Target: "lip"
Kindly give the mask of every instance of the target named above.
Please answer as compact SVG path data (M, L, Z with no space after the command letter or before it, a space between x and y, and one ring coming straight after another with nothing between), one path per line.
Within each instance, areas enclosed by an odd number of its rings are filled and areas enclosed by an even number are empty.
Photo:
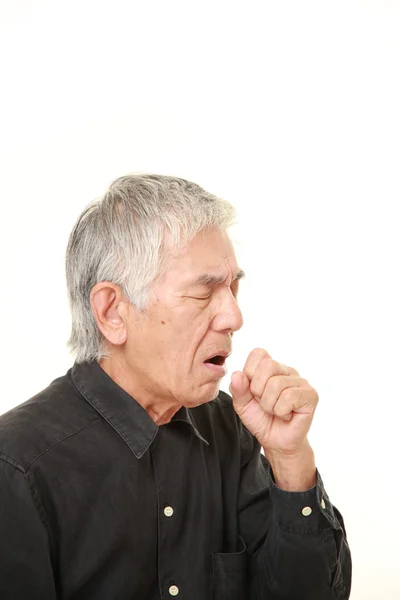
M203 364L212 372L219 377L224 377L228 372L226 364L226 359L230 356L231 352L226 350L216 350L206 358ZM218 355L224 357L224 362L221 366L213 363L207 362L206 361L213 357Z
M218 365L211 363L206 363L205 361L204 365L209 369L219 376L222 377L226 375L228 370L225 362L223 365Z
M213 357L218 355L224 357L225 360L230 356L231 352L222 350L217 350L207 357L206 358L204 361L204 362L212 358ZM207 364L209 364L208 362Z

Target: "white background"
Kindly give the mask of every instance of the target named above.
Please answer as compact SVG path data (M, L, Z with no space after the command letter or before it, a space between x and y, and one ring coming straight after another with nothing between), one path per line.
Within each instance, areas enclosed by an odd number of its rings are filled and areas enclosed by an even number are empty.
M239 224L233 236L240 241L239 260L247 274L240 296L246 324L237 336L229 372L241 367L252 347L263 346L277 359L298 369L318 390L321 400L310 436L328 493L345 517L354 565L352 600L393 600L400 598L399 551L399 292L399 227L398 223L400 148L400 3L388 0L195 2L170 0L161 2L3 0L0 4L0 72L1 332L1 413L29 398L72 365L65 344L70 328L64 281L64 253L69 233L81 210L117 176L137 170L183 176L230 200L238 208Z

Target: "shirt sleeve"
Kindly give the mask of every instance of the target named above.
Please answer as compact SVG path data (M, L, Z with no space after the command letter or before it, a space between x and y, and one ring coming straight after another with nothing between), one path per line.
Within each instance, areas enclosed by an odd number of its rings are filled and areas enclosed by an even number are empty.
M5 600L25 599L36 600L56 600L56 594L51 560L49 539L44 522L44 515L40 514L40 507L28 475L8 461L0 458L0 529L1 533L0 554L0 599Z
M241 434L242 462L241 481L238 500L239 530L249 553L250 600L346 600L350 597L351 579L351 557L342 516L332 504L326 492L320 475L317 470L317 484L306 492L290 492L279 489L275 484L271 468L256 439L243 427Z

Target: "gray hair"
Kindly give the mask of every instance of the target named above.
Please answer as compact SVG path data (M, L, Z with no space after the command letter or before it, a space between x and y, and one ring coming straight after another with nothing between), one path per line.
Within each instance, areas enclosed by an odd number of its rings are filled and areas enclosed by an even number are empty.
M226 230L235 222L235 210L230 203L207 192L197 184L180 178L150 174L133 174L118 178L110 186L103 198L90 203L80 216L70 235L66 255L66 279L72 319L72 328L68 345L77 363L88 362L109 356L109 348L95 321L90 302L90 291L100 281L110 281L119 286L128 300L140 311L146 310L152 285L160 278L165 271L168 250L176 251L183 247L199 232L208 229Z

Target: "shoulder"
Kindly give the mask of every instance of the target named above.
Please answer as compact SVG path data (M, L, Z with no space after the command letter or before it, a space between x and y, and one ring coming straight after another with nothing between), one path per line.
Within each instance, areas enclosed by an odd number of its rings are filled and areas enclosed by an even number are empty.
M96 419L97 415L90 405L84 401L72 382L69 370L65 375L56 379L46 388L27 401L0 416L0 458L23 471L25 471L36 458L67 437L72 435Z

